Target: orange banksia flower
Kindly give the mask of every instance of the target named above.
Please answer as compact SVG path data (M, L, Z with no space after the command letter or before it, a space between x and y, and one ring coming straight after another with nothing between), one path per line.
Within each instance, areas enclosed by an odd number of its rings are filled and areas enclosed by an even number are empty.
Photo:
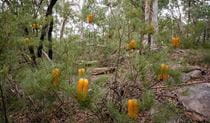
M77 90L78 98L81 100L85 99L87 97L88 93L88 89L89 83L87 79L82 79L82 78L78 80L77 86Z
M128 43L128 49L136 49L137 47L137 41L133 39Z
M53 69L51 75L52 73L52 83L54 86L58 86L60 84L60 80L61 72L59 68L55 68Z
M78 75L81 77L85 75L85 69L84 68L80 68L79 70L78 68Z
M34 29L36 28L36 24L34 22L32 25L33 30Z
M160 69L162 73L167 73L169 70L169 66L165 64L161 64Z
M136 119L138 115L139 109L138 103L137 99L129 99L127 103L128 109L128 116L133 119Z
M32 29L39 29L40 27L40 25L36 23L33 23L32 25Z
M38 24L36 24L36 29L39 29L40 27L40 25Z
M160 72L158 76L158 80L167 80L169 77L169 66L165 64L161 64L160 67Z
M91 23L89 24L93 23L94 19L94 18L93 14L89 14L87 17L87 23Z
M172 38L171 42L173 47L178 48L180 45L180 38L177 36L176 36Z
M84 79L83 86L83 93L84 97L87 97L88 93L88 89L89 83L87 79Z
M83 92L83 83L84 79L79 79L77 85L77 93L80 94Z
M164 74L159 74L158 79L159 80L168 80L169 79L169 75L167 74L162 73Z

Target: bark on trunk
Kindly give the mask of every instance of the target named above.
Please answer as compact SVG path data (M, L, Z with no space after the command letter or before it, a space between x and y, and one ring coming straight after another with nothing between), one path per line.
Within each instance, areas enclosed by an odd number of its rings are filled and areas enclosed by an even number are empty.
M5 122L6 123L8 123L7 110L7 109L5 101L5 97L3 91L3 89L1 84L0 82L0 86L1 98L2 102L3 112L4 118L3 118ZM2 115L2 117L3 117L3 116Z
M52 36L53 26L54 22L53 24L53 19L52 19L49 26L48 37L49 44L48 55L51 60L52 58L53 53L52 48Z
M188 24L189 24L191 17L191 0L189 0L188 3Z
M67 22L67 18L65 17L63 21L60 33L60 39L64 38L63 37L64 32L66 23Z
M144 24L149 24L150 20L150 4L149 0L146 0L144 1L145 7L144 13L145 11L144 15L145 17L145 21L146 23ZM149 36L145 35L144 34L144 39L143 43L144 45L148 45L149 41Z
M154 32L153 34L149 34L146 36L144 36L144 41L143 43L145 44L149 44L150 46L150 48L154 49L156 47L155 43L157 39L156 36L157 38L158 26L158 0L152 0L154 1L146 0L144 1L145 5L144 15L145 17L145 21L147 25L152 25L154 28Z
M203 31L203 43L206 43L206 38L207 40L206 36L207 38L207 27L206 25ZM207 24L207 23L206 22L206 24Z
M152 23L154 27L154 34L152 35L152 39L153 39L151 43L151 47L154 48L156 47L156 43L155 42L157 41L158 29L159 31L158 26L158 0L154 0L153 2L152 9L153 10L152 13Z
M207 26L206 34L207 32L206 37L207 42L209 40L210 42L210 26ZM210 17L208 17L208 20L207 25L210 25Z
M41 33L40 42L37 53L38 57L41 57L42 55L43 43L45 36L47 32L48 27L49 28L48 33L49 49L49 50L48 54L51 59L52 59L52 38L53 22L53 18L50 18L50 22L47 22L42 28ZM47 19L49 19L49 17L52 17L52 10L54 6L57 1L58 0L51 0L49 5L47 9L46 16Z
M145 20L144 22L145 18L145 2L146 1L142 0L141 5L142 14L140 18L143 22L144 24ZM144 33L141 33L140 42L141 46L143 43L144 37ZM142 50L143 50L140 46L139 51L140 56L142 54Z

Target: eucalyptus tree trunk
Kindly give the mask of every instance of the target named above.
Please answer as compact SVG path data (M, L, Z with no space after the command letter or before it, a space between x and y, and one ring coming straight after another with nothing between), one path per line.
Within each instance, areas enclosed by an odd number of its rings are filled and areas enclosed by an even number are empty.
M206 34L207 32L206 36L206 40L209 41L210 41L210 26L207 26ZM210 17L208 17L208 21L207 24L210 25Z
M179 35L181 35L182 34L184 29L183 30L182 17L181 9L179 4L179 0L175 0L177 1L175 3L178 9L179 18L178 21ZM190 18L191 18L191 17L190 16Z
M153 48L157 46L155 46L157 40L159 40L157 38L159 29L158 28L158 0L153 0L152 9L152 13L153 11L152 16L152 23L154 27L154 35L152 37L153 40L151 45Z
M149 45L150 48L153 49L156 47L156 43L155 42L157 41L158 27L158 0L145 0L145 11L144 9L145 14L144 12L145 18L145 22L148 26L149 25L153 26L154 30L154 33L150 34L152 33L148 33L148 34L144 36L144 41L143 43L147 45Z
M64 34L66 22L67 22L67 17L65 17L62 23L60 34L60 39L62 39Z

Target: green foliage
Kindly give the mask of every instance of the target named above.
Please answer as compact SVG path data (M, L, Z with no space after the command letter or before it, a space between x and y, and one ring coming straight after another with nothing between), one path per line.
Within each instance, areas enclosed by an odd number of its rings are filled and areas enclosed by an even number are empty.
M204 59L203 57L203 62L206 64L210 64L210 57L209 50L205 50Z
M195 45L192 40L190 40L187 38L182 38L182 44L183 48L190 49L191 48L195 48Z
M94 84L98 85L99 87L103 87L103 86L109 78L110 77L103 75L105 76L102 76L94 81Z
M151 77L152 79L152 80L156 80L157 76L159 73L160 68L160 64L165 64L169 62L171 62L172 61L168 61L168 57L167 55L168 49L163 49L165 50L162 50L158 52L147 52L146 54L138 56L136 56L135 61L136 65L138 69L138 74L139 72L140 79L142 82L143 86L147 88L148 87L151 85Z
M140 108L142 111L146 111L152 109L150 108L154 105L155 99L154 101L155 96L153 92L150 90L145 90L144 94L143 92L142 100L140 104Z
M168 122L171 118L175 118L176 116L180 115L181 111L177 108L176 107L175 105L169 103L165 103L159 106L158 107L158 112L156 112L153 116L153 122L156 123L163 123Z
M54 111L60 103L74 102L74 106L81 110L85 110L93 112L100 100L106 96L109 86L107 81L111 80L113 76L101 76L94 81L90 83L88 97L84 100L79 100L77 94L76 85L79 78L77 75L78 68L95 67L108 67L115 66L118 59L119 41L122 43L121 47L119 69L124 67L132 69L132 72L126 71L125 76L119 72L119 80L124 77L126 82L128 80L139 82L143 91L140 106L141 111L146 112L155 106L155 95L153 91L147 90L157 78L159 72L160 64L167 64L172 65L176 63L181 63L184 61L172 61L169 54L179 49L168 50L172 48L170 42L173 35L179 35L181 39L181 48L198 49L205 49L203 59L196 64L210 64L209 46L209 31L208 27L209 17L209 3L195 1L189 9L188 6L188 1L180 1L184 5L183 12L186 19L188 14L192 15L188 23L180 22L179 16L163 15L161 10L165 9L170 12L169 7L169 0L159 0L159 23L158 21L159 30L156 42L158 49L154 51L142 45L143 35L150 34L154 34L154 27L144 22L145 13L142 9L143 5L143 0L105 0L101 1L93 0L89 0L84 3L79 10L75 10L81 4L75 4L70 1L60 0L56 5L53 11L53 16L45 17L46 9L49 1L45 0L40 5L34 1L25 0L17 1L13 0L11 6L1 3L0 18L0 76L1 84L5 93L5 97L7 97L8 115L12 117L16 113L23 114L30 112L35 115L39 112L44 113L42 122L52 122L45 119L51 119L51 115L56 119L61 119L63 118L55 116ZM38 65L33 65L30 54L28 50L28 46L33 46L36 53L38 44L39 45L41 29L38 32L38 36L32 32L31 24L37 23L42 26L52 20L54 18L53 41L53 60L48 60L45 56L36 59ZM171 104L163 104L154 111L158 111L154 116L154 122L166 122L172 117L178 115L181 111ZM120 123L136 122L128 118L126 112L119 112L119 108L108 99L107 106L111 116L115 122ZM170 79L162 82L170 87L180 83L181 70L169 70ZM53 86L51 72L54 67L61 69L61 76L59 86ZM141 48L143 54L139 55L138 50L126 51L126 45L131 39L135 39L138 43L138 48ZM63 20L67 18L64 32L65 38L59 40L58 37ZM94 14L94 24L86 24L86 17L90 14ZM43 51L47 52L49 45L47 40L47 36L45 36ZM171 1L170 5L173 9L178 7L177 1ZM88 72L84 77L91 80L95 77ZM29 35L25 35L25 28L29 30ZM182 65L186 65L191 62L186 60ZM26 37L30 39L30 42L25 42ZM93 61L97 61L90 65L86 64ZM206 39L204 39L204 33L206 30ZM17 89L17 93L12 91ZM66 111L58 112L61 114Z
M163 8L168 8L169 0L159 0L158 2L160 10L165 9Z
M108 103L107 106L109 111L112 118L114 118L114 122L121 123L133 123L136 121L131 120L127 115L127 114L123 112L119 112L117 108L111 103Z
M94 83L96 82L92 82L91 85L90 92L89 90L89 95L91 99L93 104L94 104L103 97L105 93L105 89L104 89L99 85L98 84L100 83L96 84ZM91 105L92 107L94 106L92 105Z
M92 108L90 107L92 102L92 101L89 95L85 100L78 100L78 102L81 108Z
M143 56L139 56L137 57L136 58L137 66L139 73L141 75L141 79L144 83L146 80L146 72L149 66L149 64L145 57Z
M201 47L205 49L210 49L210 42L206 42L206 43L201 44Z
M159 31L158 41L163 42L161 43L168 44L168 46L171 41L172 35L173 30L176 30L172 27L174 27L174 23L173 20L172 20L169 18L160 18L159 21L159 27L160 33Z
M167 81L168 86L169 85L174 85L182 83L181 82L181 72L177 70L169 70L170 79Z

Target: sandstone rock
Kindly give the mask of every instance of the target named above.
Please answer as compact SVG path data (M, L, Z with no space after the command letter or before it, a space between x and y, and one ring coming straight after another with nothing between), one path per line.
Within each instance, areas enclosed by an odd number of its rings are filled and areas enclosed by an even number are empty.
M202 84L196 85L188 87L184 87L178 90L178 99L188 111L192 111L195 114L193 118L194 119L201 121L206 120L210 120L210 83L204 83ZM200 117L196 119L196 118L198 114L204 117L202 118L200 118Z
M182 81L185 82L191 80L189 79L194 79L198 78L202 75L202 71L200 70L196 70L198 69L192 71L188 73L187 73L182 76Z
M202 74L201 75L202 71L200 70L195 70L189 73L192 79L193 78L197 78L201 76Z

